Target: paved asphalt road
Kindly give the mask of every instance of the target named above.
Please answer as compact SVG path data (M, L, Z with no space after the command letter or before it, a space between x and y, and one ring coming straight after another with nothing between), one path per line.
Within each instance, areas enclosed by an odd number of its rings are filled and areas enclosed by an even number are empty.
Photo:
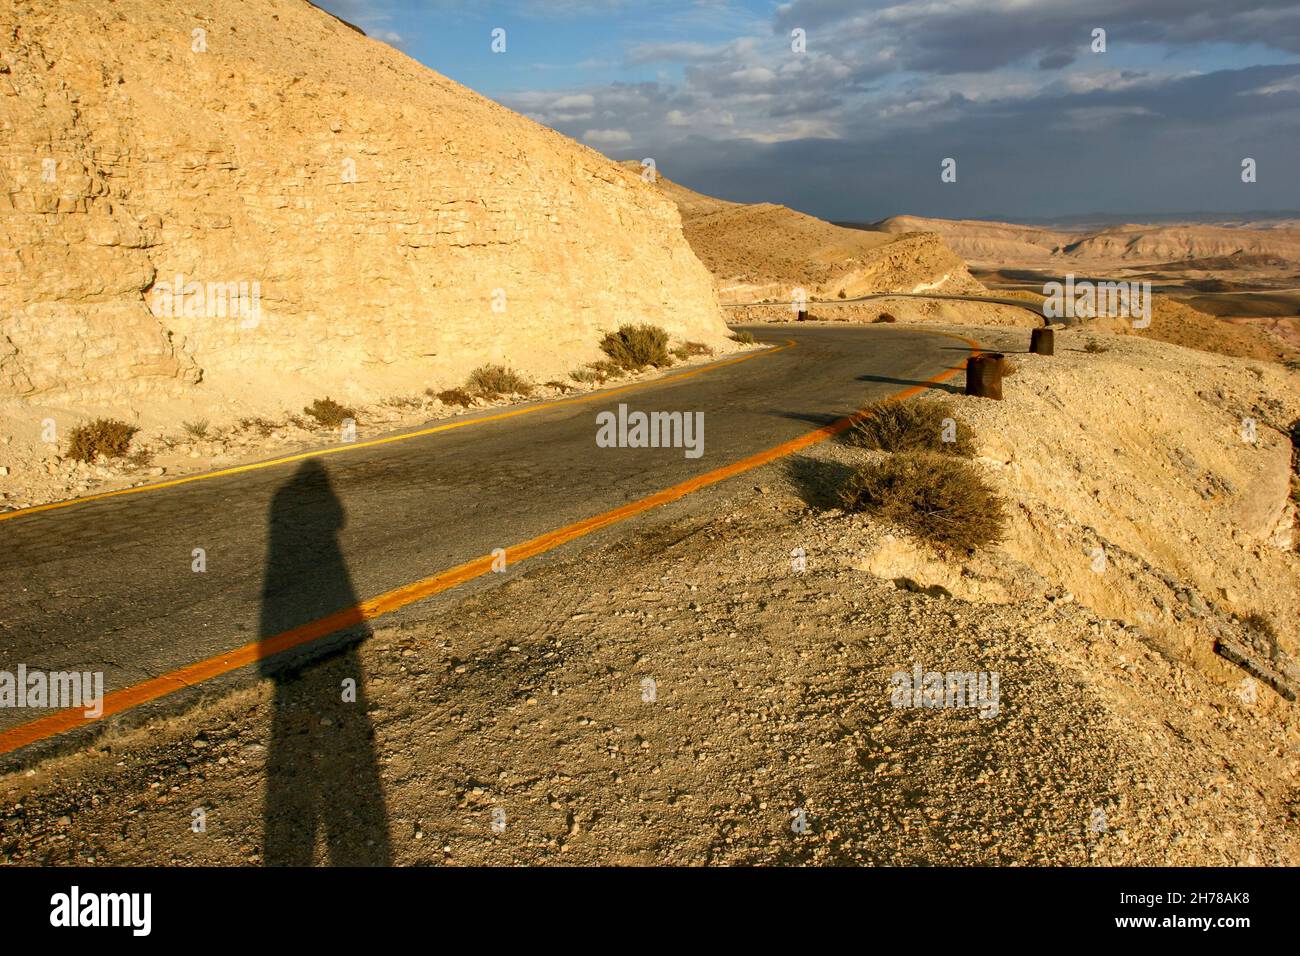
M104 671L107 690L113 691L294 627L387 591L637 499L799 436L861 407L965 362L965 343L936 333L885 326L759 326L750 327L761 341L797 343L792 348L606 398L547 408L517 417L148 492L0 520L0 669ZM679 449L597 448L596 414L623 401L637 410L705 412L704 454L691 460ZM30 709L2 708L0 733L46 714ZM192 571L194 548L206 550L207 572Z

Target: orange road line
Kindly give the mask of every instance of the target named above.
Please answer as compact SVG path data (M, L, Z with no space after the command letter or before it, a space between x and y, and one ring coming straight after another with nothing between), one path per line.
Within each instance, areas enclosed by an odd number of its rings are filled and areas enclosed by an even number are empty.
M0 754L5 754L165 696L348 628L374 619L489 573L495 558L489 554L393 590L311 622L104 695L101 716L88 719L81 708L66 709L0 733ZM639 500L546 533L505 550L509 561L516 562L548 552L566 543L688 495L696 491L761 466L837 435L870 416L863 410L768 449L690 479ZM964 369L964 363L948 369L920 383L888 396L886 401L902 401L925 390L930 385L941 383ZM975 354L982 347L972 339L947 333L935 333L964 341Z
M181 477L167 481L110 491L33 506L0 514L0 522L15 518L120 496L160 490L208 479L243 473L307 459L385 445L450 430L503 420L549 408L598 400L687 378L756 358L770 355L795 347L795 340L787 340L785 344L712 363L654 380L588 393L584 395L523 406L492 415L455 421L415 431L283 456L272 459Z

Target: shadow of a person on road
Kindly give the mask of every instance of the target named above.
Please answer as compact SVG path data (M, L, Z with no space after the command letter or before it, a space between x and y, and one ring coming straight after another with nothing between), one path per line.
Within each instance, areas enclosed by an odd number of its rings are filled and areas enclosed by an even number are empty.
M302 661L303 648L260 661L260 671L275 681L272 733L266 764L263 861L266 866L312 865L321 839L331 865L386 865L391 862L386 810L364 690L365 684L354 627L344 648L314 661ZM273 650L270 638L358 603L337 537L346 517L322 463L309 458L276 493L269 510L268 541L259 633L264 650Z

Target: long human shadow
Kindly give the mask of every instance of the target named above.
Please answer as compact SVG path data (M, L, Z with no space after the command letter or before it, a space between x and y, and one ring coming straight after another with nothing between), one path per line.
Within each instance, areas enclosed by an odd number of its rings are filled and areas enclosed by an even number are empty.
M266 769L263 861L266 866L302 866L314 863L318 841L323 840L330 865L388 865L391 858L385 803L365 696L365 679L356 646L362 636L350 631L346 645L325 658L309 661L291 659L292 651L262 660L259 670L274 681L274 709ZM309 458L275 494L268 515L268 543L259 632L263 646L276 635L358 603L337 536L345 522L345 510L333 490L326 469L319 461Z

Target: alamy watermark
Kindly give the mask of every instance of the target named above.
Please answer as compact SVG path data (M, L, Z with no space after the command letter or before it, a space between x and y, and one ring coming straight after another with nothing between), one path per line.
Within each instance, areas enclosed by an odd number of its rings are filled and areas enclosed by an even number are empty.
M693 459L701 457L704 450L704 412L696 412L628 411L627 404L619 404L617 413L606 410L597 414L596 446L603 448L684 448L685 457Z
M1132 318L1134 328L1146 328L1151 322L1151 282L1106 281L1076 280L1073 274L1066 274L1064 283L1053 281L1045 283L1042 293L1047 297L1041 310L1046 318L1092 318L1100 316Z
M920 664L915 664L912 673L897 671L890 677L891 703L894 708L916 707L958 709L978 708L980 717L986 719L996 717L1000 709L1000 676L998 672L924 671Z
M49 708L62 709L81 708L86 718L98 718L103 714L104 677L102 672L52 671L30 670L23 664L19 664L15 672L0 669L0 707L19 708Z
M177 274L173 281L163 280L155 283L152 289L152 313L158 317L216 318L239 317L239 328L252 329L258 325L261 317L260 304L261 290L259 281L199 282L195 280L186 281L184 274Z

